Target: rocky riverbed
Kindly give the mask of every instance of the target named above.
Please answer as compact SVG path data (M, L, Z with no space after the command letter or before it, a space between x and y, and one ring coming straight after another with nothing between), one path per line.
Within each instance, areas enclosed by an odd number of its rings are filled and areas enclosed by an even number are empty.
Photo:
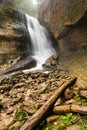
M68 71L61 69L55 70L47 72L36 72L32 73L30 72L26 74L20 71L11 76L7 77L2 77L0 81L0 130L4 130L7 128L13 128L15 130L19 130L19 129L25 121L31 117L54 93L56 89L61 86L61 85L72 77L69 73ZM82 104L80 101L76 100L76 95L78 92L79 87L75 85L72 88L72 85L67 95L67 92L63 94L61 98L57 101L55 105L64 104L74 104L72 103L78 104ZM87 105L87 103L84 104ZM55 119L54 117L53 119ZM58 119L57 117L56 119ZM77 130L76 128L75 130ZM79 128L78 130L80 130Z

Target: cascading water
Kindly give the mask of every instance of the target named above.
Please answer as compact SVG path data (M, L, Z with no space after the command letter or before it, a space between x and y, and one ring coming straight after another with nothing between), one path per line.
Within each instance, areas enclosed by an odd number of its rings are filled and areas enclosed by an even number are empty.
M54 48L52 47L52 43L49 35L46 29L41 25L40 24L38 20L37 19L37 18L32 17L27 14L26 15L27 23L28 33L29 33L32 45L31 44L32 48L32 56L36 61L37 62L37 66L34 68L29 70L35 70L42 69L42 64L44 64L46 60L47 59L51 56L55 54L56 52Z

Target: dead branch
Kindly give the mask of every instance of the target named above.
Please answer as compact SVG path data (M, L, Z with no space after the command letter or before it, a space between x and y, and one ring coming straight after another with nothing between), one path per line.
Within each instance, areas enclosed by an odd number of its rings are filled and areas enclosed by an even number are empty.
M66 82L55 91L55 92L47 102L33 115L20 129L21 130L33 130L37 128L42 121L43 120L45 119L52 110L53 106L59 97L66 88L73 84L76 80L76 78L73 78L71 79Z
M53 112L55 114L65 114L71 112L78 113L83 115L87 115L87 106L83 106L75 105L64 105L62 106L58 106L54 107Z

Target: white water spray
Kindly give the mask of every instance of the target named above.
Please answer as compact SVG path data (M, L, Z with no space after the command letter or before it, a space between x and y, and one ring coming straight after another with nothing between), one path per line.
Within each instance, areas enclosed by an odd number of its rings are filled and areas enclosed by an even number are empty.
M42 63L43 65L48 58L56 53L55 49L52 47L52 43L49 35L46 29L41 25L40 24L38 20L37 19L37 18L32 17L26 14L27 24L27 26L30 37L32 44L32 56L37 62L37 66L34 68L30 69L31 71L35 70L39 70L42 69Z

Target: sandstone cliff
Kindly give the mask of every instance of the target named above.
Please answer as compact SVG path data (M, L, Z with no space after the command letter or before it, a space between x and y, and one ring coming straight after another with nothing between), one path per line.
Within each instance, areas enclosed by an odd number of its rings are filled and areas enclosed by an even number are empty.
M45 24L50 30L54 35L56 39L58 39L60 47L60 48L63 52L72 50L78 48L87 46L87 29L87 0L54 0L45 0L43 4L41 6L39 12L39 18L42 24Z
M52 33L54 35L58 42L61 53L60 59L62 64L64 64L65 68L69 70L70 73L78 77L80 85L81 87L84 83L85 88L87 85L87 0L45 0L41 6L39 12L38 16L41 23L47 27ZM61 67L61 63L60 65L58 63L58 67Z
M2 68L2 66L6 64L8 65L13 64L18 60L24 57L28 54L29 54L29 44L27 40L26 26L26 22L25 17L22 13L14 9L15 8L11 6L11 5L7 7L5 6L7 5L0 4L0 68Z

